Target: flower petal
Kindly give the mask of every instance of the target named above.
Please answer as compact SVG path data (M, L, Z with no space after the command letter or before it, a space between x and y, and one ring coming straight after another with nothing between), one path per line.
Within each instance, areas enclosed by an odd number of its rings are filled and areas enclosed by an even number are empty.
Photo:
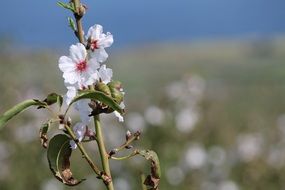
M58 62L59 63L59 67L62 72L71 72L75 70L76 68L75 69L75 64L72 60L72 59L66 56L61 56Z
M75 44L77 45L71 45L70 48L70 56L72 60L76 63L78 63L85 60L86 59L87 53L86 49L84 45L80 43Z
M114 40L113 41L113 36L112 34L108 32L107 35L106 35L98 41L98 46L101 48L105 48L109 47L113 44Z
M88 38L86 39L91 38L93 40L98 40L100 36L103 32L103 27L100 25L95 25L89 28L86 38Z
M99 48L101 49L96 49L95 51L91 53L91 57L94 58L96 58L97 62L101 63L106 61L108 57L108 55L105 50L104 48Z
M90 123L91 119L91 117L89 117L90 114L92 110L89 105L90 101L91 100L85 100L85 99L78 101L75 105L75 109L79 111L80 118L83 124L88 125Z
M106 65L102 65L100 69L99 70L99 77L101 78L102 82L106 84L110 82L113 75L112 69L106 68Z
M77 89L73 86L67 86L68 91L67 92L65 97L65 101L68 106L72 100L76 95L77 93Z
M118 118L119 122L124 122L124 118L123 117L118 111L114 111L115 116Z
M71 84L72 85L79 81L80 79L78 73L74 72L64 72L63 75L64 80L65 78L64 82L67 83Z

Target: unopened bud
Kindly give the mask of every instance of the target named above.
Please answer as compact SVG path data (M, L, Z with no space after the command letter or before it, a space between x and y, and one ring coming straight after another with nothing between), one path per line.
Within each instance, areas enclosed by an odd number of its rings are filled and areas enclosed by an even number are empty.
M110 86L108 86L105 84L101 82L98 82L95 87L95 89L101 92L102 92L108 96L111 96L111 91L109 87Z
M110 88L114 88L120 91L121 88L122 90L122 83L119 81L112 81L108 83L108 85Z
M81 5L78 9L78 15L81 16L85 15L86 13L86 6L85 5Z
M128 141L132 135L132 133L128 130L126 133L126 140Z

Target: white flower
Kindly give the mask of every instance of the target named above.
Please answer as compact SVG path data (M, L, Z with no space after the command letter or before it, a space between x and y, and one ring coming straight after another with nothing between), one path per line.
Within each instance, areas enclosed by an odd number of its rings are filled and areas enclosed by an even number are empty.
M75 109L79 112L80 118L83 124L88 125L90 122L91 121L91 117L89 116L92 110L89 105L90 101L90 100L86 99L83 99L76 102L75 107Z
M113 41L113 36L111 33L107 32L107 34L104 34L103 31L103 27L100 25L95 25L91 27L90 27L87 34L86 39L87 37L89 44L90 42L90 48L93 53L92 52L91 56L96 58L98 62L102 63L103 62L108 58L108 54L106 53L105 48L109 47L112 45Z
M112 69L108 68L106 68L106 65L102 65L99 70L98 73L98 75L101 80L104 84L106 84L110 82L113 75Z
M68 90L64 98L65 98L65 101L67 105L69 105L74 97L77 95L77 90L75 86L67 86L67 90Z
M81 123L77 123L73 128L73 130L78 141L81 142L83 139L85 135L87 128L87 127L84 123L80 122ZM72 149L76 149L77 147L76 143L72 140L71 139L70 144Z
M118 111L114 111L115 116L118 118L119 122L124 122L124 118L123 117ZM120 106L123 110L125 107L125 106L124 102L121 102Z
M77 84L80 86L86 86L90 85L95 82L94 79L96 80L96 71L100 66L98 62L97 62L95 58L88 60L87 59L87 53L86 49L84 45L80 43L75 44L77 45L71 45L70 50L70 55L68 56L64 56L60 57L59 62L59 67L60 69L63 73L63 78L65 79L65 83L71 84L72 85Z

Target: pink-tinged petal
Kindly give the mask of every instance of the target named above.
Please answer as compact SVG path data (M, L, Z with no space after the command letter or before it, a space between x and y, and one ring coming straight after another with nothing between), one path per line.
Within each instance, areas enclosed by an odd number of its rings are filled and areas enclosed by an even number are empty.
M61 56L58 62L59 62L59 67L62 72L71 72L75 70L76 69L75 64L72 60L72 59L66 56Z
M95 25L89 28L86 38L88 38L86 39L91 38L93 40L98 40L100 36L103 32L103 27L100 25Z
M112 69L106 68L106 65L102 65L100 69L99 70L99 77L101 78L102 82L106 84L110 82L113 75Z
M109 47L113 44L114 40L113 39L113 35L111 33L107 33L107 35L106 35L99 40L98 42L98 46L101 48L105 48Z
M108 55L105 50L104 48L99 48L101 49L96 49L95 51L91 53L91 57L96 59L97 61L97 62L101 63L106 61L108 57Z
M73 61L78 64L79 63L85 60L87 55L87 53L86 49L84 45L80 43L75 44L77 45L71 45L70 48L70 56Z

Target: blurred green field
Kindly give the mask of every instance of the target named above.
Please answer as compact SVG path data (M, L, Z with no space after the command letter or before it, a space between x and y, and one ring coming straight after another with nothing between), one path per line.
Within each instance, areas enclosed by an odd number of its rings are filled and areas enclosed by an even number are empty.
M163 176L160 189L200 190L278 190L284 188L285 178L285 38L259 40L198 42L191 44L177 44L169 43L112 51L107 64L114 70L114 79L122 80L126 94L127 115L125 124L119 124L112 116L104 118L105 131L110 148L123 142L125 129L142 129L143 135L137 146L153 149L159 154L163 171ZM87 179L78 188L62 187L57 181L53 180L46 161L45 152L40 146L37 136L41 122L48 119L47 114L32 109L13 120L0 135L0 190L51 189L55 190L70 189L103 189L100 181L96 181L87 165L80 161L80 156L77 151L73 160L75 175ZM13 47L3 47L0 51L0 89L0 114L16 103L28 98L42 98L50 92L65 93L64 84L57 66L59 54L56 50L13 51ZM139 171L149 164L139 159L134 159L123 164L112 162L117 190L126 190L139 189ZM89 147L94 159L98 158L96 146L92 143Z

